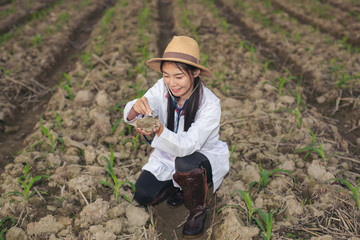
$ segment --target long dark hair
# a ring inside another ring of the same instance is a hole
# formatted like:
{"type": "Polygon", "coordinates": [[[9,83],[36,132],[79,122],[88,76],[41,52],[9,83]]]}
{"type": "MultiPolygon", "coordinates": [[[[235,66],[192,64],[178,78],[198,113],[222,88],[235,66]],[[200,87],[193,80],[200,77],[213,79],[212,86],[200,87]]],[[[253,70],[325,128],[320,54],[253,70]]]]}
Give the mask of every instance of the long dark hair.
{"type": "MultiPolygon", "coordinates": [[[[195,90],[192,94],[188,100],[183,111],[185,114],[184,131],[188,130],[195,119],[197,111],[199,107],[202,94],[203,90],[203,85],[199,76],[194,78],[193,88],[195,90]],[[199,85],[196,89],[195,88],[199,83],[199,85]]],[[[175,122],[174,118],[175,108],[171,97],[169,95],[168,99],[167,114],[167,121],[166,126],[169,130],[174,131],[175,127],[175,122]]],[[[194,66],[183,63],[177,62],[173,62],[183,73],[186,72],[190,78],[193,78],[193,74],[198,68],[194,67],[194,66]]],[[[163,64],[167,61],[162,61],[160,67],[162,72],[163,64]]],[[[179,100],[179,97],[175,97],[175,100],[179,100]]]]}

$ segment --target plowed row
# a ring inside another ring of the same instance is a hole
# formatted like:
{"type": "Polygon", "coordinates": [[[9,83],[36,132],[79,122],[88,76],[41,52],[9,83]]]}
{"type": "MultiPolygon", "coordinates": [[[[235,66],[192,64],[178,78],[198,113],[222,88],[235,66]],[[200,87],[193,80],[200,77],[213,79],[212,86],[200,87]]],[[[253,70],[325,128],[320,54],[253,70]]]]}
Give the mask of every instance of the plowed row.
{"type": "MultiPolygon", "coordinates": [[[[113,150],[115,174],[119,180],[135,182],[152,149],[134,129],[122,121],[122,109],[128,101],[140,96],[160,78],[159,74],[146,68],[145,61],[162,53],[164,39],[171,33],[191,36],[201,44],[201,63],[212,70],[213,75],[202,80],[221,100],[222,112],[220,138],[227,143],[231,151],[229,171],[209,208],[206,233],[200,239],[260,239],[260,229],[254,220],[249,222],[245,213],[246,205],[238,190],[247,192],[252,182],[259,181],[261,168],[270,171],[276,169],[290,171],[296,179],[294,187],[289,173],[270,176],[268,185],[252,189],[253,206],[267,213],[274,211],[272,239],[319,239],[326,234],[329,239],[359,239],[360,214],[355,202],[349,195],[349,189],[332,178],[342,178],[355,185],[360,172],[359,148],[360,144],[358,115],[359,103],[358,56],[353,51],[357,44],[346,45],[354,36],[342,43],[340,38],[354,28],[343,24],[346,16],[341,14],[353,1],[343,1],[343,8],[335,9],[328,3],[329,14],[340,11],[337,18],[332,20],[310,12],[311,2],[292,1],[291,9],[285,1],[231,1],[227,0],[179,1],[128,1],[122,0],[106,11],[94,28],[81,55],[54,92],[32,133],[25,140],[25,147],[5,169],[1,177],[1,201],[0,219],[11,216],[19,223],[7,231],[7,239],[13,239],[16,234],[37,239],[179,239],[186,210],[182,208],[168,210],[162,205],[145,208],[121,198],[116,202],[112,190],[99,182],[106,179],[106,158],[110,159],[113,150]],[[18,182],[27,162],[33,175],[49,175],[34,186],[45,195],[34,194],[27,203],[20,195],[6,193],[22,190],[18,182]],[[337,20],[340,29],[336,34],[327,30],[315,31],[314,26],[337,20]],[[173,12],[167,25],[159,21],[158,10],[173,12]],[[43,128],[49,129],[52,139],[60,138],[51,149],[51,138],[44,135],[43,128]],[[304,147],[322,149],[323,156],[313,151],[308,154],[304,147]],[[291,12],[294,6],[305,10],[294,16],[291,12]],[[348,114],[348,119],[335,119],[340,112],[348,114]],[[303,20],[303,16],[312,16],[311,23],[303,20]],[[343,80],[351,74],[356,77],[343,80]]],[[[40,51],[19,39],[31,39],[35,30],[40,32],[40,25],[28,23],[23,29],[34,29],[4,43],[4,50],[18,45],[30,53],[19,58],[45,59],[43,64],[56,65],[56,52],[53,48],[47,55],[34,54],[40,51]]],[[[39,67],[29,62],[16,62],[15,54],[7,53],[6,61],[0,62],[17,74],[4,77],[20,80],[25,76],[39,76],[47,67],[39,67]],[[25,68],[20,71],[19,64],[24,64],[25,68]]],[[[48,17],[44,28],[54,25],[62,12],[75,15],[70,4],[59,5],[52,10],[57,17],[48,17]]],[[[119,190],[131,199],[132,193],[130,185],[125,183],[119,190]]],[[[49,38],[40,49],[58,45],[49,38]]],[[[31,90],[20,90],[17,95],[35,96],[31,90]]],[[[64,36],[72,26],[65,25],[57,33],[64,36]]],[[[92,1],[86,9],[99,8],[98,2],[92,1]]],[[[14,92],[8,91],[9,98],[14,96],[14,92]]],[[[352,22],[356,17],[348,17],[352,22]]]]}

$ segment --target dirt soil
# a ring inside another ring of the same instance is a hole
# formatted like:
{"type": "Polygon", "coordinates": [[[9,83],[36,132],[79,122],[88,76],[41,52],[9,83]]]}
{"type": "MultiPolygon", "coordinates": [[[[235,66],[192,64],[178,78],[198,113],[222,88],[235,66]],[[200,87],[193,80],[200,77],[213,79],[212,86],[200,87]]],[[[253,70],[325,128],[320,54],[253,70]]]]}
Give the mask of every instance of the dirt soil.
{"type": "Polygon", "coordinates": [[[181,239],[182,226],[188,214],[186,206],[170,207],[164,202],[156,206],[142,207],[132,200],[134,190],[133,186],[152,150],[146,140],[122,120],[125,103],[139,97],[162,76],[147,68],[144,61],[159,56],[173,35],[187,35],[197,39],[201,48],[201,64],[212,70],[213,75],[202,80],[220,98],[222,107],[220,138],[228,144],[230,152],[230,170],[216,193],[208,195],[208,208],[205,233],[199,239],[271,239],[289,239],[360,239],[360,219],[359,200],[349,189],[353,187],[358,191],[360,172],[360,79],[359,38],[356,34],[359,26],[358,12],[359,4],[349,0],[337,1],[282,1],[251,0],[233,1],[227,0],[177,1],[161,0],[73,1],[51,1],[51,5],[31,6],[32,0],[24,1],[29,10],[24,11],[13,1],[0,1],[0,27],[9,23],[13,27],[2,31],[0,41],[0,193],[1,197],[0,208],[0,238],[13,239],[181,239]],[[251,208],[255,210],[251,219],[245,199],[251,186],[251,208]],[[264,218],[265,214],[274,224],[268,230],[264,218]],[[118,181],[118,186],[113,188],[114,180],[118,181]],[[14,16],[21,14],[23,21],[14,16]]]}

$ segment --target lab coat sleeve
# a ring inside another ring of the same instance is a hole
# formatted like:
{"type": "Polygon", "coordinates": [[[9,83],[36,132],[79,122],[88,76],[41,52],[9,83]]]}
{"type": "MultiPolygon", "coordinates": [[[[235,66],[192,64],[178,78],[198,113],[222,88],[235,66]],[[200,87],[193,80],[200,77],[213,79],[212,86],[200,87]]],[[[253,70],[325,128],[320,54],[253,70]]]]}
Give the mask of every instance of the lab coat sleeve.
{"type": "MultiPolygon", "coordinates": [[[[163,82],[161,78],[157,83],[153,84],[155,85],[149,89],[144,95],[147,99],[149,103],[150,108],[155,111],[155,115],[159,115],[160,104],[160,100],[159,96],[162,96],[163,92],[163,82]]],[[[135,119],[131,120],[132,121],[127,120],[127,115],[128,116],[131,109],[134,105],[136,103],[137,99],[135,99],[127,103],[124,109],[124,119],[125,123],[127,123],[131,124],[136,120],[143,117],[143,115],[139,114],[135,119]]]]}
{"type": "Polygon", "coordinates": [[[218,100],[208,103],[198,110],[196,118],[194,122],[188,130],[188,131],[176,134],[165,127],[163,131],[160,136],[155,136],[152,143],[152,147],[156,148],[164,152],[180,157],[186,156],[191,154],[196,151],[200,150],[207,141],[216,141],[219,139],[209,137],[212,135],[216,136],[219,130],[220,126],[221,110],[220,101],[218,100]]]}

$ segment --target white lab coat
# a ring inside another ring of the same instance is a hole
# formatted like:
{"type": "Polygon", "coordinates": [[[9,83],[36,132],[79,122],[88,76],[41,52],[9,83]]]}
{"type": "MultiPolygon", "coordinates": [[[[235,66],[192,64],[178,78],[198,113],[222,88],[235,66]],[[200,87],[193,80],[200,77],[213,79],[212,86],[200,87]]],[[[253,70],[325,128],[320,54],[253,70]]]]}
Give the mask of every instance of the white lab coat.
{"type": "MultiPolygon", "coordinates": [[[[184,116],[180,117],[179,129],[176,134],[165,127],[160,136],[155,135],[151,145],[154,149],[149,158],[148,162],[141,169],[149,171],[160,181],[171,180],[175,170],[175,158],[189,155],[197,151],[205,155],[210,162],[212,169],[214,192],[220,185],[224,177],[229,170],[229,150],[227,144],[219,139],[219,133],[221,113],[221,108],[220,101],[208,88],[204,87],[201,102],[194,122],[186,132],[184,132],[184,116]]],[[[167,91],[163,79],[159,79],[157,83],[146,92],[144,96],[146,97],[152,110],[158,115],[161,123],[166,127],[167,115],[167,91]]],[[[137,119],[143,117],[142,115],[137,116],[134,120],[128,122],[127,117],[136,100],[136,99],[126,104],[124,111],[124,118],[125,122],[131,124],[137,119]]],[[[177,118],[177,111],[175,111],[175,129],[177,118]]],[[[174,180],[174,186],[179,186],[174,180]]]]}

